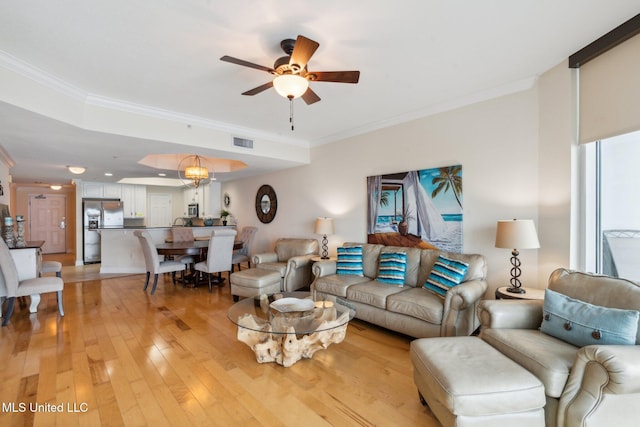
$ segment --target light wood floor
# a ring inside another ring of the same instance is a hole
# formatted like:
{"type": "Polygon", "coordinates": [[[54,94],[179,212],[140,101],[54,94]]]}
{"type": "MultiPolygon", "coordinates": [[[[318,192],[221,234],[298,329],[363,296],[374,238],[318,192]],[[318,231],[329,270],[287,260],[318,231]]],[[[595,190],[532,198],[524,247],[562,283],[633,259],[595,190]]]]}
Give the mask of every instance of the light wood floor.
{"type": "Polygon", "coordinates": [[[156,294],[152,296],[142,291],[143,275],[75,282],[65,267],[64,318],[58,318],[54,294],[43,294],[38,313],[30,315],[25,303],[18,305],[9,325],[0,329],[0,426],[95,426],[144,425],[163,426],[440,426],[429,410],[420,404],[414,384],[408,350],[411,339],[357,320],[350,323],[345,340],[287,369],[275,364],[258,364],[252,351],[244,344],[237,341],[235,326],[225,317],[232,300],[227,287],[215,289],[211,295],[206,288],[187,289],[171,284],[169,276],[161,277],[156,294]],[[56,413],[51,410],[61,404],[64,412],[56,413]],[[31,405],[40,405],[35,413],[31,405]]]}

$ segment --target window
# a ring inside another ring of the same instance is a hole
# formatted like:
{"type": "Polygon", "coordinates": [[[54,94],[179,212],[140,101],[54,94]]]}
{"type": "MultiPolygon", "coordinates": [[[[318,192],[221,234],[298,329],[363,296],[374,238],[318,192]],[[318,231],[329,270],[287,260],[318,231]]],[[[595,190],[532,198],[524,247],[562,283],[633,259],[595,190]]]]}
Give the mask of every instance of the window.
{"type": "Polygon", "coordinates": [[[585,268],[589,271],[640,281],[640,215],[640,131],[583,145],[586,163],[585,184],[585,268]]]}

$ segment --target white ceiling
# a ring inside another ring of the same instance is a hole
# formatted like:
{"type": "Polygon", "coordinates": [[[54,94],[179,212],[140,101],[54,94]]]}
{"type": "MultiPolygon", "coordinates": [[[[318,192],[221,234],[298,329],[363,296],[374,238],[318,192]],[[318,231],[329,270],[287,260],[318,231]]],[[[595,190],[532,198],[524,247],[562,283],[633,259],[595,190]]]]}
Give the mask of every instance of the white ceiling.
{"type": "MultiPolygon", "coordinates": [[[[327,0],[320,2],[277,0],[120,0],[98,1],[74,0],[8,0],[0,3],[0,67],[16,66],[71,87],[80,93],[155,111],[165,111],[203,121],[241,135],[254,133],[276,141],[308,146],[324,143],[531,86],[537,76],[566,59],[569,55],[640,12],[637,0],[459,0],[453,1],[431,0],[327,0]],[[301,34],[321,44],[309,63],[310,71],[361,70],[359,84],[312,82],[311,87],[323,100],[308,107],[302,100],[294,100],[295,132],[289,129],[289,104],[272,89],[250,98],[240,93],[270,81],[268,73],[219,61],[220,56],[228,55],[269,67],[281,55],[280,40],[301,34]]],[[[168,142],[137,139],[85,130],[21,109],[0,93],[0,144],[15,164],[11,171],[14,182],[68,182],[71,177],[63,165],[78,164],[89,168],[83,179],[108,181],[101,174],[107,170],[114,173],[113,179],[156,175],[158,171],[136,164],[145,154],[193,152],[194,148],[168,142]]],[[[273,159],[200,148],[198,154],[232,157],[249,164],[249,169],[217,177],[226,180],[297,165],[297,161],[273,159]]]]}

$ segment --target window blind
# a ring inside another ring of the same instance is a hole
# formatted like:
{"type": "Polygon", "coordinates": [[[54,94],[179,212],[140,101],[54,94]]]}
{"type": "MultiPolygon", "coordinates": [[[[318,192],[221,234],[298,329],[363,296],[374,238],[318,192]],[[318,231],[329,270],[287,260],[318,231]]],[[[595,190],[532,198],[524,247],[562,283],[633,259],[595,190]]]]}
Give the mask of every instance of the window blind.
{"type": "Polygon", "coordinates": [[[640,130],[640,35],[636,35],[593,59],[581,66],[579,70],[579,143],[586,143],[640,130]]]}

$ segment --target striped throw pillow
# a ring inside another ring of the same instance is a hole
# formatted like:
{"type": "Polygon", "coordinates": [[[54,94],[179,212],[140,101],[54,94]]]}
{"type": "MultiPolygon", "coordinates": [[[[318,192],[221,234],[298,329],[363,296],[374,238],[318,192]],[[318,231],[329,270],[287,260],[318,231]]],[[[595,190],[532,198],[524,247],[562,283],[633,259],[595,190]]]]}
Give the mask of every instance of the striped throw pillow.
{"type": "Polygon", "coordinates": [[[447,291],[453,287],[461,283],[468,269],[469,264],[459,261],[447,258],[441,255],[440,255],[427,279],[427,280],[423,287],[442,297],[445,297],[447,291]]]}
{"type": "Polygon", "coordinates": [[[363,251],[362,246],[356,246],[352,247],[337,247],[337,256],[336,273],[339,275],[351,275],[364,276],[363,269],[363,251]]]}
{"type": "Polygon", "coordinates": [[[406,267],[406,263],[407,257],[405,252],[383,252],[380,256],[380,260],[378,272],[377,281],[391,285],[404,286],[406,267]]]}

